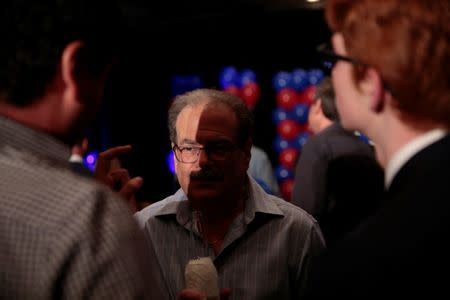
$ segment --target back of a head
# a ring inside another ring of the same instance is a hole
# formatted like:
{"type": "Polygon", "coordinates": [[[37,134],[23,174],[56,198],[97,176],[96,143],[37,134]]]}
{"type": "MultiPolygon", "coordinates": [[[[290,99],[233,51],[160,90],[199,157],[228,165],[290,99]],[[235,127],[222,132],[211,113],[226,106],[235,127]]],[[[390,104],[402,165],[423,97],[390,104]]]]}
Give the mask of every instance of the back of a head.
{"type": "Polygon", "coordinates": [[[339,116],[336,105],[335,100],[335,95],[331,80],[328,76],[321,81],[317,87],[314,98],[316,100],[321,99],[321,106],[323,114],[331,121],[339,121],[339,116]]]}
{"type": "MultiPolygon", "coordinates": [[[[450,5],[448,0],[357,0],[327,0],[326,5],[326,13],[327,21],[333,31],[343,34],[348,55],[367,66],[375,68],[379,73],[385,86],[389,88],[394,98],[394,104],[400,112],[402,118],[411,124],[419,122],[437,122],[450,128],[450,5]]],[[[354,68],[355,72],[354,76],[357,81],[362,80],[366,67],[360,65],[354,68]]]]}
{"type": "Polygon", "coordinates": [[[239,146],[243,146],[248,139],[252,137],[254,122],[252,113],[242,100],[237,96],[233,94],[218,90],[210,89],[197,89],[178,96],[174,100],[169,109],[168,116],[168,125],[170,137],[170,140],[175,143],[177,135],[176,130],[176,121],[179,114],[186,106],[195,106],[207,103],[207,105],[222,105],[229,108],[236,115],[238,122],[238,128],[237,137],[239,146]]]}
{"type": "Polygon", "coordinates": [[[98,72],[103,69],[105,65],[111,61],[112,47],[112,40],[116,39],[123,23],[118,8],[113,1],[63,0],[38,0],[34,1],[22,0],[2,0],[0,4],[0,35],[2,39],[2,45],[0,49],[0,100],[16,106],[26,106],[43,95],[50,81],[55,77],[57,69],[64,47],[72,41],[79,40],[83,42],[87,50],[83,53],[91,72],[98,72]]]}

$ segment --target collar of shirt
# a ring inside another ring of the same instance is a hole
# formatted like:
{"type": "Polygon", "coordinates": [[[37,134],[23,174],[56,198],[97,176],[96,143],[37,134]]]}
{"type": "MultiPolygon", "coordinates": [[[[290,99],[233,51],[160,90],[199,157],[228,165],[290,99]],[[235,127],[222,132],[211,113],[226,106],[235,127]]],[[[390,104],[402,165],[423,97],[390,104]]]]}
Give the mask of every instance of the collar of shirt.
{"type": "MultiPolygon", "coordinates": [[[[249,224],[255,217],[257,213],[269,215],[283,216],[284,214],[276,204],[274,201],[261,201],[265,197],[271,198],[256,182],[254,179],[248,176],[249,188],[249,196],[245,202],[244,221],[245,224],[249,224]]],[[[176,218],[179,224],[186,226],[190,221],[192,212],[189,206],[186,194],[180,189],[171,197],[171,201],[163,204],[154,214],[156,217],[166,215],[176,215],[176,218]]]]}
{"type": "Polygon", "coordinates": [[[408,143],[395,153],[392,158],[388,163],[386,167],[385,174],[385,187],[388,188],[392,182],[395,176],[404,164],[416,154],[426,147],[443,138],[447,133],[444,129],[433,129],[418,137],[414,139],[408,143]]]}
{"type": "Polygon", "coordinates": [[[81,155],[77,154],[72,154],[69,159],[69,162],[78,163],[82,163],[83,161],[83,157],[81,155]]]}

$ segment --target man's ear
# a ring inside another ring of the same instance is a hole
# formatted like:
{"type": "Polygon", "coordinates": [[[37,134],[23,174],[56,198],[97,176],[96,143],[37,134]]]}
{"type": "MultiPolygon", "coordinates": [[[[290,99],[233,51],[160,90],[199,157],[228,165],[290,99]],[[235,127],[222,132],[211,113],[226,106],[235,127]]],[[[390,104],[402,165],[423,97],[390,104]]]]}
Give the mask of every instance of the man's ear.
{"type": "Polygon", "coordinates": [[[365,75],[363,79],[360,83],[360,87],[363,95],[369,99],[370,110],[376,113],[379,113],[383,111],[385,103],[384,94],[384,88],[383,83],[381,77],[378,72],[378,71],[373,68],[369,67],[366,71],[365,75]]]}
{"type": "Polygon", "coordinates": [[[82,41],[73,41],[66,46],[61,57],[61,75],[65,88],[65,94],[69,96],[69,99],[74,99],[81,104],[89,102],[97,103],[102,98],[105,80],[111,65],[107,64],[99,71],[93,71],[87,47],[82,41]]]}
{"type": "MultiPolygon", "coordinates": [[[[174,152],[172,157],[173,158],[174,166],[177,167],[178,163],[178,161],[175,156],[175,154],[174,152]]],[[[175,151],[173,149],[175,145],[175,143],[171,142],[171,148],[173,152],[175,151]]]]}
{"type": "Polygon", "coordinates": [[[80,91],[80,85],[79,83],[80,79],[80,75],[78,70],[80,61],[79,63],[78,56],[79,58],[79,52],[83,49],[84,45],[81,41],[73,41],[64,48],[61,58],[61,78],[63,82],[65,89],[65,95],[69,95],[71,99],[82,99],[79,97],[80,91]]]}
{"type": "Polygon", "coordinates": [[[323,114],[322,105],[322,99],[320,98],[316,100],[316,111],[320,112],[320,114],[325,115],[323,114]]]}

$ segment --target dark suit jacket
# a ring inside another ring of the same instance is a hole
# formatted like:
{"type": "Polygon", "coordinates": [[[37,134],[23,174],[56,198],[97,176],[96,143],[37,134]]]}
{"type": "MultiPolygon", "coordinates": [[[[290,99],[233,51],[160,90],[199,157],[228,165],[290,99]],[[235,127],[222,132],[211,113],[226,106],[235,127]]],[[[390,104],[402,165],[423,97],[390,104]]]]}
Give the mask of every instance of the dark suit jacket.
{"type": "Polygon", "coordinates": [[[314,216],[318,221],[327,242],[330,245],[343,234],[347,232],[368,216],[378,206],[378,202],[383,191],[383,171],[375,159],[373,148],[349,131],[342,128],[339,124],[335,123],[309,139],[304,146],[296,166],[295,177],[292,202],[314,216]]]}
{"type": "Polygon", "coordinates": [[[449,282],[450,256],[450,137],[448,136],[419,152],[406,163],[395,176],[381,208],[363,224],[317,260],[311,282],[310,299],[326,297],[352,299],[383,298],[404,299],[414,298],[425,299],[448,299],[450,294],[449,282]]]}

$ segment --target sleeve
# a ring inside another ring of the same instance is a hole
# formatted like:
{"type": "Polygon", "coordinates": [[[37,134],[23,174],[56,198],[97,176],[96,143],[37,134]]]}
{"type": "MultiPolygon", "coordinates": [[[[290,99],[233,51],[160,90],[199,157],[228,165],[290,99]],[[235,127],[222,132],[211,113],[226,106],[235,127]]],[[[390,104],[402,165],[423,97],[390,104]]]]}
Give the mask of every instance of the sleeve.
{"type": "Polygon", "coordinates": [[[146,247],[143,235],[132,216],[131,212],[123,200],[111,192],[105,191],[96,191],[91,197],[87,197],[65,222],[63,221],[60,232],[56,237],[51,248],[51,261],[60,267],[55,280],[60,288],[54,292],[55,298],[68,299],[162,299],[162,288],[156,284],[158,279],[152,269],[149,253],[146,247]]]}

